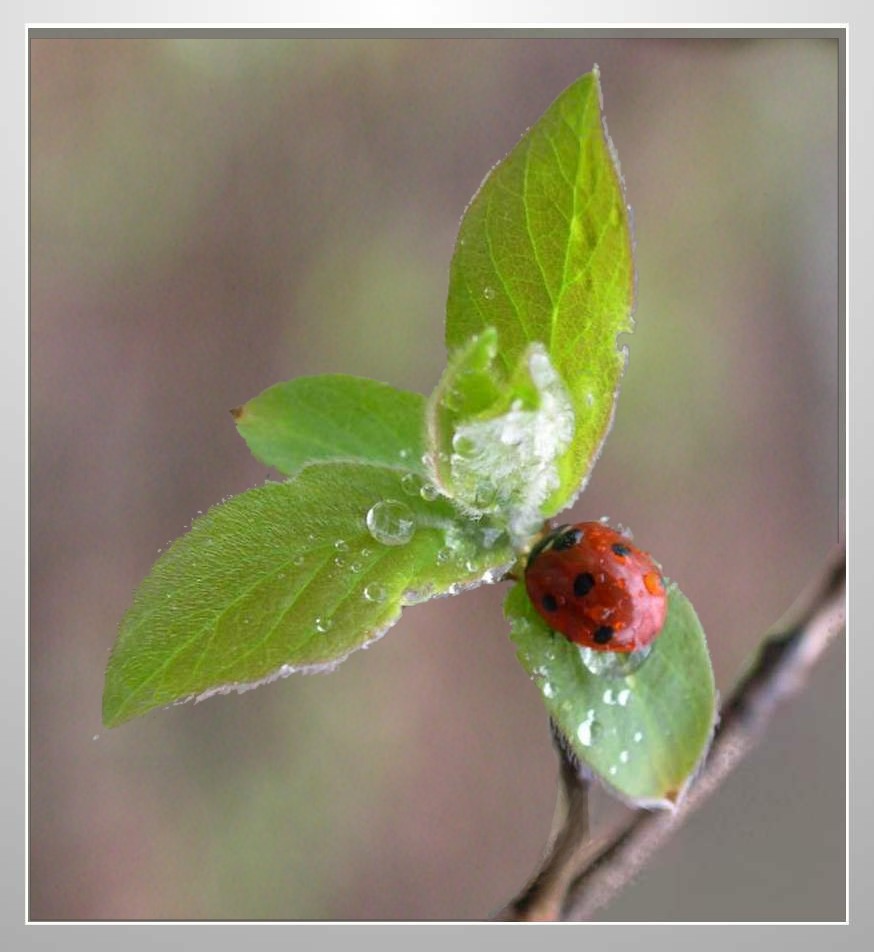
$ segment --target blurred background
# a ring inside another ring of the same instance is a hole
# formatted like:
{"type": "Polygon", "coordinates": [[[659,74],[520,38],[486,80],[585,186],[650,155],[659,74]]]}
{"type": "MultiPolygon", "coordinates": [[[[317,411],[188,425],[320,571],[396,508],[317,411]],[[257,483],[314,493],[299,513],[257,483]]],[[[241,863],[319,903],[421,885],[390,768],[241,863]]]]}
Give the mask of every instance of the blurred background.
{"type": "MultiPolygon", "coordinates": [[[[358,374],[429,393],[444,367],[443,315],[450,257],[461,212],[486,173],[569,82],[599,63],[609,125],[635,211],[639,297],[628,368],[614,427],[590,484],[568,517],[609,517],[628,526],[692,599],[707,631],[719,689],[725,696],[768,627],[781,616],[843,536],[838,303],[838,42],[814,39],[479,39],[31,39],[30,116],[30,915],[32,919],[477,919],[498,910],[534,871],[551,825],[557,770],[543,707],[514,656],[501,610],[503,585],[416,607],[373,650],[354,655],[332,675],[292,678],[249,693],[156,712],[111,732],[100,727],[101,678],[118,622],[157,554],[200,511],[273,475],[250,457],[227,412],[275,382],[322,371],[358,374]]],[[[844,646],[831,648],[805,693],[777,716],[763,744],[599,918],[607,920],[843,920],[845,835],[844,646]]]]}

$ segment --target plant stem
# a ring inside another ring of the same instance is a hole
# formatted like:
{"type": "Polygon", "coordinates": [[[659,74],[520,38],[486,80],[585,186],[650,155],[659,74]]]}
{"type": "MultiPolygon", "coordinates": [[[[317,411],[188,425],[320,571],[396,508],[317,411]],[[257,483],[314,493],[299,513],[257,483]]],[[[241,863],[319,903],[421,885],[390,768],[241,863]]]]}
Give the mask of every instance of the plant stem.
{"type": "Polygon", "coordinates": [[[520,894],[498,914],[497,918],[514,921],[553,921],[558,918],[563,900],[567,893],[571,881],[582,860],[581,852],[589,839],[589,779],[580,772],[580,767],[573,754],[566,746],[554,723],[550,722],[553,740],[559,753],[561,779],[550,842],[540,869],[520,894]]]}
{"type": "Polygon", "coordinates": [[[845,628],[845,553],[842,545],[832,558],[822,576],[803,593],[786,615],[765,638],[753,661],[724,706],[705,765],[682,802],[673,812],[636,810],[629,820],[596,842],[589,839],[587,804],[589,781],[557,738],[563,796],[567,803],[563,827],[559,828],[540,870],[518,896],[503,909],[496,918],[531,921],[538,920],[584,921],[616,895],[689,815],[715,791],[762,734],[776,708],[805,684],[810,672],[829,643],[845,628]]]}

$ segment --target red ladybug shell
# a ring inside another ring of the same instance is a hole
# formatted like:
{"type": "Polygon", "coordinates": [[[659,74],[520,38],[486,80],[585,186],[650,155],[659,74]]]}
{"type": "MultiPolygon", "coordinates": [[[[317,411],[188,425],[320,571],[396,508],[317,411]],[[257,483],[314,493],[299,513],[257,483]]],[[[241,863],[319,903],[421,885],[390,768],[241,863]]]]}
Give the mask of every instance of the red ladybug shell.
{"type": "Polygon", "coordinates": [[[587,522],[556,528],[535,546],[529,557],[525,573],[525,584],[533,605],[549,626],[575,643],[595,650],[628,653],[649,645],[663,628],[667,609],[666,591],[660,570],[649,554],[635,547],[626,536],[601,523],[587,522]]]}

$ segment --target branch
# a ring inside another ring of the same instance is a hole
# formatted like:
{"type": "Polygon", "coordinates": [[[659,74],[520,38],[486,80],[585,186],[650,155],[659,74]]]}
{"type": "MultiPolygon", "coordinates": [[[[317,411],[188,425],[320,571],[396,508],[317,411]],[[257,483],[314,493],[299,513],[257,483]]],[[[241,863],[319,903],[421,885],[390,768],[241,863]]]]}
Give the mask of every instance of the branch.
{"type": "Polygon", "coordinates": [[[845,555],[843,545],[831,559],[823,576],[810,586],[764,640],[752,663],[723,707],[706,763],[681,804],[672,812],[635,811],[630,819],[594,841],[589,839],[587,806],[589,781],[554,732],[561,765],[561,787],[555,834],[539,871],[519,895],[496,916],[500,919],[578,921],[588,919],[624,887],[652,855],[702,802],[710,796],[758,740],[778,705],[801,689],[828,644],[845,628],[845,555]]]}

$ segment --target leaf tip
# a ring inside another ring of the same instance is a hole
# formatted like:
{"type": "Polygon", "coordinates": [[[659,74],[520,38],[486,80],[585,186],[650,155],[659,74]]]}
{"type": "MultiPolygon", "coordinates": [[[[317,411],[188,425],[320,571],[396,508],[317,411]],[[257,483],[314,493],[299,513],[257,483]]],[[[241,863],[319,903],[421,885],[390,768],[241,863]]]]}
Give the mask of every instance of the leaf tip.
{"type": "Polygon", "coordinates": [[[119,726],[126,718],[119,715],[119,706],[110,698],[105,696],[103,702],[101,718],[103,727],[110,729],[119,726]]]}
{"type": "Polygon", "coordinates": [[[245,405],[241,405],[231,409],[229,412],[236,422],[239,422],[245,413],[245,405]]]}
{"type": "Polygon", "coordinates": [[[664,798],[672,811],[676,809],[682,796],[682,790],[674,788],[665,792],[664,798]]]}

